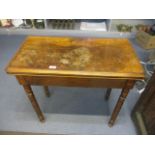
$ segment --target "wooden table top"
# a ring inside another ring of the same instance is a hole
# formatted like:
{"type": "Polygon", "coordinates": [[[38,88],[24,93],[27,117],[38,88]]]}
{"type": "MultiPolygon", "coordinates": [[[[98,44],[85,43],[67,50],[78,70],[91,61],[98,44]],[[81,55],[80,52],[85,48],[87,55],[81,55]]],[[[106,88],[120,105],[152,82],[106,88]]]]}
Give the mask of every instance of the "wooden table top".
{"type": "Polygon", "coordinates": [[[30,36],[26,38],[26,39],[10,62],[6,69],[7,73],[17,75],[38,75],[42,76],[46,75],[71,76],[86,76],[95,77],[118,78],[122,78],[126,79],[130,78],[135,79],[143,79],[144,77],[143,69],[137,57],[133,48],[128,39],[120,39],[90,38],[81,38],[59,37],[52,37],[34,36],[30,36]]]}

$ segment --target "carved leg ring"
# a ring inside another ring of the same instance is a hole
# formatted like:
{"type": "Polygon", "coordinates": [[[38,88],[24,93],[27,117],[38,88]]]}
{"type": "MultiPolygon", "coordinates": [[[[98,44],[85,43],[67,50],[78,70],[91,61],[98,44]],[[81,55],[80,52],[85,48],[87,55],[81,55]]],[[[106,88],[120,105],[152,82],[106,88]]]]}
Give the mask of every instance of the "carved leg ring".
{"type": "Polygon", "coordinates": [[[115,107],[113,111],[110,119],[109,124],[110,127],[113,126],[114,123],[118,115],[125,100],[130,90],[134,83],[133,81],[127,81],[123,89],[122,90],[122,91],[115,107]]]}
{"type": "Polygon", "coordinates": [[[41,122],[44,122],[45,120],[43,113],[41,111],[36,99],[30,86],[31,85],[23,85],[25,91],[29,99],[30,100],[33,107],[38,117],[41,122]]]}

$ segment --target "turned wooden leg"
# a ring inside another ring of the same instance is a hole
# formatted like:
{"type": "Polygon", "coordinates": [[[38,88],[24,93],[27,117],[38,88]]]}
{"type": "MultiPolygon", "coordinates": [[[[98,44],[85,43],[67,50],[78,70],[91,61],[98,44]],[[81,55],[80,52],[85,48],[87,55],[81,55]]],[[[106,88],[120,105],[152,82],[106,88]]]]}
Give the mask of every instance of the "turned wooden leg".
{"type": "Polygon", "coordinates": [[[48,86],[44,86],[44,91],[46,96],[49,97],[50,97],[50,90],[49,92],[48,86]]]}
{"type": "Polygon", "coordinates": [[[134,81],[132,81],[128,80],[125,85],[124,88],[123,88],[119,98],[115,107],[112,113],[111,117],[109,121],[109,125],[110,127],[113,126],[114,123],[118,115],[125,100],[130,90],[134,84],[134,81]]]}
{"type": "Polygon", "coordinates": [[[41,122],[44,122],[45,120],[43,113],[41,111],[36,99],[34,95],[30,85],[23,85],[25,91],[29,99],[30,100],[33,107],[38,117],[41,122]]]}
{"type": "Polygon", "coordinates": [[[110,88],[108,88],[105,95],[105,100],[108,100],[110,96],[111,92],[112,89],[110,88]]]}

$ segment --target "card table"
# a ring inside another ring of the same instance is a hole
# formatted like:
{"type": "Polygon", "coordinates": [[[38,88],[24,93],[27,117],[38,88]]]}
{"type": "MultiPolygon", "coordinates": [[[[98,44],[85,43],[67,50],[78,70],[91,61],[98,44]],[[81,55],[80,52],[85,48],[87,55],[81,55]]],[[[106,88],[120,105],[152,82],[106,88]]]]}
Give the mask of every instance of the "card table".
{"type": "Polygon", "coordinates": [[[6,68],[6,72],[15,76],[20,84],[22,85],[36,113],[38,117],[41,122],[45,121],[45,118],[41,110],[33,92],[30,85],[40,85],[44,86],[45,94],[50,97],[48,86],[55,86],[78,87],[85,87],[108,88],[105,96],[105,100],[108,100],[112,88],[118,88],[122,89],[121,93],[116,104],[109,121],[109,126],[113,125],[129,92],[133,87],[136,81],[144,79],[144,71],[136,54],[131,44],[128,39],[112,38],[84,38],[62,37],[36,36],[28,36],[23,43],[19,49],[6,68]]]}

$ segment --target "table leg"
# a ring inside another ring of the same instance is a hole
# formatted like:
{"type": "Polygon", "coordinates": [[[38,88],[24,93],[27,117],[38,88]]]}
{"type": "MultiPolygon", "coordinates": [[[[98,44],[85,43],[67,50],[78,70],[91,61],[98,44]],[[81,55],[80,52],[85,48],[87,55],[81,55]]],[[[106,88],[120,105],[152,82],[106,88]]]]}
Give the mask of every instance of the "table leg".
{"type": "Polygon", "coordinates": [[[23,87],[32,105],[40,121],[43,122],[45,121],[44,115],[43,115],[42,111],[41,111],[36,99],[34,95],[30,85],[23,85],[23,87]]]}
{"type": "Polygon", "coordinates": [[[115,107],[112,113],[111,117],[109,121],[109,125],[110,127],[113,126],[114,123],[118,115],[125,100],[131,88],[134,83],[135,82],[131,81],[128,80],[125,85],[124,88],[123,88],[119,98],[115,107]]]}
{"type": "Polygon", "coordinates": [[[108,88],[105,95],[105,100],[108,100],[110,96],[111,92],[112,89],[110,88],[108,88]]]}
{"type": "Polygon", "coordinates": [[[44,86],[44,91],[46,96],[49,97],[50,97],[50,90],[49,92],[48,86],[44,86]]]}

